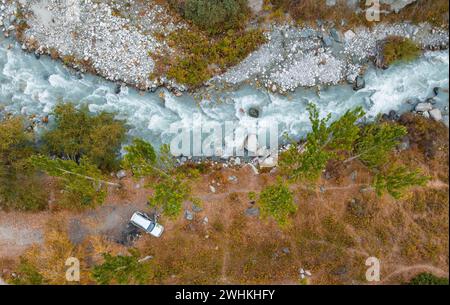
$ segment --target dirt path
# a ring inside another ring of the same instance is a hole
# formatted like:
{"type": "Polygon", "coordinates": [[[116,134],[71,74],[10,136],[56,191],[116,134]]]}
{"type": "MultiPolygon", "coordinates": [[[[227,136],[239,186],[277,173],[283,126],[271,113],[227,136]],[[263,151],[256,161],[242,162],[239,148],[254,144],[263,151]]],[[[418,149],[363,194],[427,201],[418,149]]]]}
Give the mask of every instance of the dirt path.
{"type": "Polygon", "coordinates": [[[388,283],[389,281],[397,276],[403,275],[405,274],[412,275],[412,273],[415,275],[424,272],[428,272],[434,274],[435,276],[448,278],[449,276],[449,272],[435,266],[426,264],[416,264],[418,265],[406,266],[402,266],[391,273],[384,277],[381,283],[388,283]]]}
{"type": "Polygon", "coordinates": [[[50,220],[50,213],[46,212],[33,214],[14,212],[10,213],[0,212],[0,258],[11,257],[15,257],[20,254],[33,244],[43,242],[45,224],[50,220]]]}
{"type": "Polygon", "coordinates": [[[129,193],[125,199],[115,194],[109,194],[105,204],[95,209],[82,212],[61,211],[57,212],[48,211],[35,213],[15,212],[0,212],[0,258],[14,258],[19,256],[33,244],[43,244],[46,226],[53,221],[62,220],[68,225],[68,235],[72,242],[76,244],[82,242],[87,235],[101,235],[113,240],[121,239],[121,234],[125,228],[133,212],[140,210],[144,211],[148,208],[146,203],[149,191],[142,188],[135,188],[137,182],[131,179],[127,179],[123,181],[127,186],[129,193]]]}

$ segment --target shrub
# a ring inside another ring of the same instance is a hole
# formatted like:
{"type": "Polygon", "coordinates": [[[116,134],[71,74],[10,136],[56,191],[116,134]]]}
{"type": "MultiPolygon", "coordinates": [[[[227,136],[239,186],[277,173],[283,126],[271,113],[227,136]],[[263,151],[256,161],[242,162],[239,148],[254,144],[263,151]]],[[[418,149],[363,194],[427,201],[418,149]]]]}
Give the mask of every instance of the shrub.
{"type": "Polygon", "coordinates": [[[259,206],[260,206],[262,215],[265,217],[269,216],[273,218],[279,225],[284,226],[288,225],[289,221],[288,217],[293,214],[297,211],[297,207],[293,199],[293,195],[286,184],[279,180],[276,184],[266,187],[260,194],[258,202],[259,206]]]}
{"type": "Polygon", "coordinates": [[[402,166],[391,166],[386,172],[378,174],[375,178],[374,184],[377,194],[380,196],[386,191],[392,196],[396,199],[400,199],[407,188],[414,186],[423,186],[428,182],[430,178],[421,174],[420,170],[409,171],[406,167],[402,166]]]}
{"type": "Polygon", "coordinates": [[[125,122],[114,119],[114,114],[104,112],[94,115],[90,114],[87,105],[77,110],[73,104],[58,104],[53,111],[56,124],[55,128],[49,131],[43,135],[45,150],[52,155],[65,159],[70,159],[78,163],[83,156],[88,158],[102,170],[114,170],[117,166],[117,158],[120,152],[121,144],[125,138],[126,132],[125,122]]]}
{"type": "Polygon", "coordinates": [[[213,40],[209,40],[200,33],[185,30],[181,30],[172,34],[169,38],[169,44],[180,49],[182,55],[178,56],[170,64],[167,73],[168,77],[174,79],[179,83],[194,87],[200,86],[214,75],[214,65],[218,69],[225,69],[240,62],[260,45],[266,41],[262,31],[258,30],[251,30],[243,33],[232,31],[228,31],[223,37],[213,40]]]}
{"type": "Polygon", "coordinates": [[[100,265],[95,266],[92,271],[92,277],[97,283],[102,285],[115,284],[144,284],[148,282],[150,275],[150,269],[148,264],[139,262],[139,252],[130,250],[131,255],[127,256],[121,255],[114,256],[108,253],[103,254],[104,262],[100,265]]]}
{"type": "Polygon", "coordinates": [[[359,14],[355,13],[355,10],[347,5],[346,0],[338,0],[335,6],[331,8],[324,4],[325,0],[321,1],[315,0],[270,0],[274,10],[288,12],[292,18],[298,22],[305,22],[314,23],[318,20],[331,20],[335,21],[337,20],[346,19],[349,24],[367,24],[364,14],[359,14]]]}
{"type": "Polygon", "coordinates": [[[41,179],[29,165],[27,161],[28,157],[35,152],[33,135],[26,132],[24,126],[22,118],[16,117],[4,121],[0,121],[0,208],[26,210],[41,210],[47,207],[47,197],[41,179]]]}
{"type": "Polygon", "coordinates": [[[298,145],[294,144],[286,151],[281,154],[280,159],[280,166],[283,172],[295,180],[300,179],[311,181],[318,179],[330,160],[337,157],[339,153],[347,153],[352,149],[354,142],[359,138],[359,128],[356,124],[359,119],[365,114],[362,108],[358,107],[353,110],[348,111],[341,117],[330,125],[328,123],[330,119],[330,115],[324,118],[320,118],[318,109],[314,104],[310,104],[308,107],[310,121],[312,126],[312,131],[306,136],[306,142],[303,146],[303,149],[299,149],[298,145]]]}
{"type": "Polygon", "coordinates": [[[132,145],[125,147],[125,151],[127,152],[122,161],[123,168],[127,169],[132,171],[134,175],[138,177],[142,177],[150,174],[154,172],[154,166],[156,162],[156,154],[151,144],[144,141],[140,139],[134,139],[132,145]]]}
{"type": "Polygon", "coordinates": [[[189,193],[189,188],[184,182],[179,179],[168,177],[162,179],[154,188],[154,192],[153,196],[149,198],[149,203],[151,207],[155,207],[163,209],[163,214],[171,218],[175,218],[180,215],[182,208],[182,204],[184,200],[186,200],[189,193]]]}
{"type": "Polygon", "coordinates": [[[421,273],[412,279],[408,284],[411,285],[449,285],[449,279],[445,278],[438,277],[430,273],[421,273]]]}
{"type": "Polygon", "coordinates": [[[104,202],[106,195],[106,189],[104,185],[106,181],[102,180],[102,174],[99,169],[86,158],[84,157],[77,163],[71,160],[51,159],[47,157],[35,155],[30,158],[30,163],[37,168],[48,173],[50,175],[59,178],[60,185],[63,191],[63,195],[60,201],[60,205],[68,208],[77,209],[81,209],[98,206],[104,202]]]}
{"type": "Polygon", "coordinates": [[[241,27],[244,23],[249,13],[246,0],[186,0],[181,13],[186,19],[190,20],[201,29],[211,34],[216,34],[225,32],[230,29],[236,29],[241,27]]]}
{"type": "Polygon", "coordinates": [[[371,169],[375,168],[380,165],[386,163],[390,152],[400,143],[400,139],[407,134],[407,129],[399,124],[393,123],[385,123],[375,122],[364,127],[361,131],[360,137],[356,145],[356,156],[371,169]]]}
{"type": "Polygon", "coordinates": [[[21,257],[20,262],[16,270],[16,277],[15,277],[11,279],[11,283],[15,285],[41,285],[44,283],[44,279],[42,275],[38,272],[37,268],[28,262],[25,258],[21,257]]]}
{"type": "Polygon", "coordinates": [[[421,50],[419,46],[410,39],[405,38],[396,36],[392,36],[387,38],[384,44],[383,49],[383,53],[384,63],[388,66],[396,62],[401,61],[410,61],[415,59],[420,56],[421,50]]]}

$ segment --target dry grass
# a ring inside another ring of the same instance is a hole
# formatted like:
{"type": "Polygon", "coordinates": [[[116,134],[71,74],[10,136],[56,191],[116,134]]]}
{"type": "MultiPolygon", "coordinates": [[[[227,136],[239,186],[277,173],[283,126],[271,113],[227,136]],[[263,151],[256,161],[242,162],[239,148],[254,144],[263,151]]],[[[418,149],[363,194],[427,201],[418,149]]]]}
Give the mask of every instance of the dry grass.
{"type": "MultiPolygon", "coordinates": [[[[364,13],[356,14],[353,10],[348,8],[346,4],[346,0],[338,0],[336,6],[331,8],[325,5],[325,0],[321,1],[315,0],[266,0],[265,10],[272,10],[271,17],[276,20],[286,18],[281,12],[287,12],[296,21],[301,24],[315,24],[318,19],[323,20],[334,21],[337,27],[342,26],[341,20],[345,18],[346,22],[343,26],[345,28],[362,25],[371,27],[374,23],[367,21],[364,13]]],[[[381,15],[381,22],[394,22],[411,21],[414,23],[429,22],[437,26],[448,25],[448,19],[449,5],[447,0],[419,0],[405,8],[398,14],[381,15]]],[[[365,1],[360,1],[360,9],[366,9],[364,5],[365,1]]],[[[383,5],[382,10],[387,9],[383,5]]]]}
{"type": "MultiPolygon", "coordinates": [[[[182,217],[174,221],[163,220],[166,230],[161,240],[145,235],[135,245],[143,256],[151,255],[152,276],[148,282],[152,284],[300,284],[298,269],[302,268],[310,270],[313,275],[309,281],[314,284],[365,284],[366,259],[373,255],[381,260],[382,277],[394,274],[388,281],[400,284],[403,272],[412,277],[414,271],[437,270],[441,273],[448,273],[449,259],[448,233],[449,229],[448,168],[448,130],[442,124],[413,115],[404,115],[400,121],[409,129],[411,146],[410,150],[392,153],[391,159],[410,167],[419,167],[434,178],[428,186],[414,188],[401,200],[396,200],[389,196],[378,197],[365,187],[373,180],[370,172],[359,162],[350,163],[336,171],[335,177],[320,179],[315,187],[308,188],[300,184],[291,186],[298,209],[289,228],[282,229],[271,219],[264,220],[243,215],[246,209],[253,206],[248,197],[249,192],[260,192],[265,185],[273,183],[276,179],[275,175],[268,173],[254,175],[248,166],[240,169],[210,168],[193,182],[193,195],[202,201],[203,212],[196,213],[192,223],[182,217]],[[210,192],[209,187],[213,180],[220,183],[215,193],[210,192]],[[232,175],[238,177],[238,183],[230,183],[227,178],[232,175]],[[357,172],[356,179],[352,180],[352,172],[357,172]],[[204,217],[208,217],[208,222],[204,224],[204,217]]],[[[53,230],[42,247],[34,247],[25,254],[52,283],[64,283],[64,279],[54,275],[55,270],[61,272],[62,257],[69,255],[81,255],[85,271],[101,259],[100,254],[107,251],[127,253],[124,249],[100,239],[88,241],[88,246],[73,247],[67,240],[61,229],[53,230]]],[[[11,270],[15,262],[3,260],[0,264],[11,270]]],[[[70,215],[57,212],[60,219],[69,219],[70,215]]],[[[89,276],[85,275],[83,283],[90,282],[89,276]]]]}

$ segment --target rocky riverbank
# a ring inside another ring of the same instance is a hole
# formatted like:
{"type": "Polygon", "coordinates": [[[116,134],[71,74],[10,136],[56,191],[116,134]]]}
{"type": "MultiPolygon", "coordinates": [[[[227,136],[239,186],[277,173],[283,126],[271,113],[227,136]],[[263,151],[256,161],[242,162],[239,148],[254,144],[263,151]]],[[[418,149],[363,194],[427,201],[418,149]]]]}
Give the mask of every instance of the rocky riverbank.
{"type": "MultiPolygon", "coordinates": [[[[326,85],[335,85],[345,80],[354,84],[370,63],[377,55],[377,43],[390,36],[397,36],[409,38],[416,42],[424,49],[448,49],[448,31],[440,28],[435,28],[427,24],[415,25],[407,23],[402,24],[379,24],[371,29],[363,28],[341,32],[330,24],[321,24],[319,28],[301,28],[289,25],[281,26],[272,26],[268,33],[269,42],[263,46],[238,65],[231,69],[223,75],[217,77],[212,81],[222,81],[233,84],[237,84],[247,81],[261,84],[274,92],[281,92],[292,91],[299,87],[306,87],[326,85]]],[[[357,83],[355,87],[360,88],[363,84],[357,83]]]]}
{"type": "MultiPolygon", "coordinates": [[[[168,79],[164,76],[156,80],[150,79],[150,75],[156,70],[154,57],[170,54],[175,51],[164,41],[166,37],[178,29],[187,27],[186,23],[175,16],[164,6],[152,1],[143,2],[134,0],[97,2],[89,0],[84,1],[72,0],[63,1],[47,0],[2,0],[0,19],[0,26],[7,37],[14,33],[21,42],[24,50],[35,52],[37,58],[42,54],[48,54],[84,72],[89,71],[115,82],[122,82],[142,90],[154,90],[161,85],[181,91],[188,89],[168,79]]],[[[398,36],[412,39],[424,49],[448,49],[448,30],[438,27],[434,27],[429,24],[414,25],[409,23],[389,24],[378,24],[371,29],[363,27],[342,32],[338,29],[334,22],[318,20],[316,27],[301,27],[290,24],[281,25],[273,24],[265,25],[268,42],[249,56],[242,62],[228,71],[211,79],[207,84],[222,85],[238,85],[244,83],[250,83],[263,86],[274,92],[286,93],[300,87],[306,87],[338,84],[343,81],[356,82],[355,88],[363,87],[363,80],[359,77],[377,54],[377,43],[389,36],[398,36]]]]}

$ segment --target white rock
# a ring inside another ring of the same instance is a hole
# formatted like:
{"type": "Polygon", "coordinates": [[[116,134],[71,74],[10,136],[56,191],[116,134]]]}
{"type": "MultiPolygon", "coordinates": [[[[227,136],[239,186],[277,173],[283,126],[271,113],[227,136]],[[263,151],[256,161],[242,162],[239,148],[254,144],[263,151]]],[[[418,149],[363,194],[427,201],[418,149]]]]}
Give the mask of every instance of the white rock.
{"type": "Polygon", "coordinates": [[[351,30],[349,30],[345,32],[344,35],[345,40],[348,42],[352,41],[356,36],[356,34],[351,30]]]}
{"type": "Polygon", "coordinates": [[[249,163],[248,166],[251,167],[251,168],[255,175],[259,175],[259,171],[258,170],[253,164],[249,163]]]}
{"type": "Polygon", "coordinates": [[[258,165],[263,168],[272,168],[276,166],[277,164],[278,158],[270,156],[266,158],[258,165]]]}
{"type": "Polygon", "coordinates": [[[432,110],[433,108],[431,103],[418,103],[415,108],[416,111],[420,112],[424,112],[432,110]]]}
{"type": "Polygon", "coordinates": [[[442,115],[441,111],[438,109],[436,108],[429,111],[429,113],[432,119],[434,119],[436,121],[442,121],[443,118],[442,115]]]}

